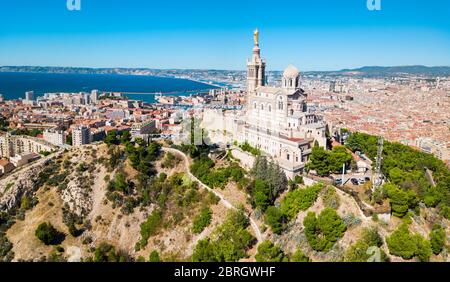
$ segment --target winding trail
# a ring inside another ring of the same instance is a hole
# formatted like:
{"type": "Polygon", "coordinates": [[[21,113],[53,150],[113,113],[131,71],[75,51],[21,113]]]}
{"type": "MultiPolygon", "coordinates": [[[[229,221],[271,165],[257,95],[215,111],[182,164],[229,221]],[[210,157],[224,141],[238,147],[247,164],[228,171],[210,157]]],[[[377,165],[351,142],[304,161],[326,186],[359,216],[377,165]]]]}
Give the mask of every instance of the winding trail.
{"type": "MultiPolygon", "coordinates": [[[[237,210],[237,208],[227,200],[224,196],[214,189],[213,189],[202,182],[195,176],[190,172],[190,161],[186,154],[179,150],[173,148],[163,147],[162,146],[162,150],[166,152],[170,152],[174,154],[182,156],[184,160],[185,166],[186,171],[189,177],[199,183],[201,187],[211,192],[220,198],[220,202],[227,208],[230,209],[237,210]]],[[[256,222],[251,215],[245,214],[249,220],[258,242],[259,245],[263,240],[262,234],[256,222]]]]}

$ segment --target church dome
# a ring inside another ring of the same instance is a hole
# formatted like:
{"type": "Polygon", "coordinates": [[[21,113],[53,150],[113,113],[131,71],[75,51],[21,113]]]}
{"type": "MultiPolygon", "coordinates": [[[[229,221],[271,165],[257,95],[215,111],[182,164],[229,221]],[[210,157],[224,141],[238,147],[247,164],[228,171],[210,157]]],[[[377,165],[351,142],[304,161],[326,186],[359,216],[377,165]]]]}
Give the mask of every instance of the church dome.
{"type": "Polygon", "coordinates": [[[289,65],[285,70],[283,74],[284,77],[287,78],[295,78],[299,76],[299,71],[295,66],[291,65],[289,65]]]}

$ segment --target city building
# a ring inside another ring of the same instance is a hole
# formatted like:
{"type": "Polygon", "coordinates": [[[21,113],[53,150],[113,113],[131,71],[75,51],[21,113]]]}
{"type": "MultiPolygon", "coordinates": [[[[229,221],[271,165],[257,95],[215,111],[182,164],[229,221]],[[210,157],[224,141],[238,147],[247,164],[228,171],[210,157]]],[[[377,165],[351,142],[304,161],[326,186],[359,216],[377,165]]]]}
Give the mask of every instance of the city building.
{"type": "Polygon", "coordinates": [[[92,90],[91,93],[90,98],[93,104],[97,104],[99,100],[99,91],[97,90],[92,90]]]}
{"type": "Polygon", "coordinates": [[[142,138],[151,133],[156,129],[156,124],[155,120],[149,120],[138,123],[134,123],[131,128],[131,134],[132,138],[138,138],[136,137],[142,138]]]}
{"type": "MultiPolygon", "coordinates": [[[[253,54],[251,60],[247,61],[247,107],[245,115],[238,113],[231,118],[236,124],[230,129],[222,128],[222,135],[231,134],[233,139],[241,143],[245,142],[262,151],[265,155],[269,156],[283,168],[287,176],[291,178],[296,174],[302,172],[315,143],[326,148],[326,126],[321,117],[317,115],[308,108],[307,101],[307,95],[304,90],[300,88],[300,73],[296,67],[289,65],[284,72],[281,82],[281,87],[267,86],[265,70],[266,62],[261,57],[259,43],[259,32],[255,30],[253,54]]],[[[221,111],[206,111],[207,119],[213,122],[205,122],[207,129],[217,132],[221,124],[220,120],[224,118],[221,111]],[[216,114],[217,116],[210,116],[216,114]]]]}
{"type": "Polygon", "coordinates": [[[42,152],[51,152],[57,148],[44,140],[33,137],[21,135],[16,136],[8,134],[0,135],[0,157],[8,158],[25,153],[34,153],[39,154],[42,152]]]}
{"type": "Polygon", "coordinates": [[[14,166],[11,162],[6,159],[0,159],[0,176],[1,176],[12,171],[15,167],[14,166]]]}
{"type": "Polygon", "coordinates": [[[40,154],[34,153],[21,153],[23,154],[18,154],[10,158],[11,163],[16,167],[22,166],[28,163],[38,159],[40,158],[40,154]]]}
{"type": "Polygon", "coordinates": [[[89,127],[85,126],[80,126],[72,130],[72,145],[75,146],[79,146],[89,144],[91,140],[89,127]]]}
{"type": "Polygon", "coordinates": [[[33,101],[34,99],[34,91],[28,91],[26,92],[25,93],[25,100],[28,101],[33,101]]]}
{"type": "Polygon", "coordinates": [[[48,142],[52,144],[57,146],[61,146],[65,144],[65,132],[61,130],[55,129],[45,129],[43,133],[43,139],[48,142]]]}
{"type": "Polygon", "coordinates": [[[91,104],[91,97],[89,93],[85,93],[83,94],[84,98],[83,101],[84,99],[84,105],[88,105],[91,104]]]}

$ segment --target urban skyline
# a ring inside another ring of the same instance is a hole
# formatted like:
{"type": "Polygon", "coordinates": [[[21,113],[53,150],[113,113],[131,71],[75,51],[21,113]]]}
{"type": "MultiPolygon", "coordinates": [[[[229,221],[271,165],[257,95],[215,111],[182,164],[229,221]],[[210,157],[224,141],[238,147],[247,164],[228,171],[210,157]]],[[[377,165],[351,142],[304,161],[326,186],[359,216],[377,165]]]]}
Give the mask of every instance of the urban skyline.
{"type": "Polygon", "coordinates": [[[132,5],[122,5],[113,1],[82,1],[81,11],[69,11],[66,7],[66,1],[29,1],[4,3],[0,12],[1,18],[8,28],[0,28],[0,53],[9,55],[0,57],[0,65],[19,65],[85,67],[142,67],[168,69],[223,69],[242,70],[241,61],[245,56],[249,42],[243,35],[257,28],[264,30],[264,46],[268,51],[261,55],[271,62],[267,70],[282,70],[290,63],[297,65],[304,71],[336,70],[374,65],[390,66],[399,65],[416,65],[441,66],[450,65],[449,16],[449,2],[436,0],[432,6],[422,1],[382,1],[382,9],[378,11],[368,11],[365,0],[339,1],[294,1],[279,5],[270,5],[266,0],[255,6],[248,2],[239,3],[239,9],[235,9],[237,1],[208,3],[201,1],[175,1],[173,6],[161,3],[137,1],[132,5]],[[290,14],[284,9],[289,6],[290,14]]]}

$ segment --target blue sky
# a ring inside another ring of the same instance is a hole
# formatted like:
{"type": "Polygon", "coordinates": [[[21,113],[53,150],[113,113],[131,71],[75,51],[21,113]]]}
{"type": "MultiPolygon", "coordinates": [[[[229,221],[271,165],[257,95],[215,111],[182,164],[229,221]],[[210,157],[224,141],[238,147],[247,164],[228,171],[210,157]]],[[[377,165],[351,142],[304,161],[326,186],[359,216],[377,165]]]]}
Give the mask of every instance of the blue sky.
{"type": "Polygon", "coordinates": [[[149,0],[81,0],[81,11],[67,11],[66,0],[15,0],[0,2],[0,65],[80,66],[93,67],[205,68],[224,69],[245,69],[245,61],[251,54],[253,29],[259,27],[262,52],[268,63],[268,69],[280,70],[292,63],[302,70],[332,70],[370,65],[450,65],[450,0],[381,0],[382,11],[369,11],[366,6],[367,0],[288,0],[281,1],[253,0],[182,0],[159,1],[149,0]]]}

